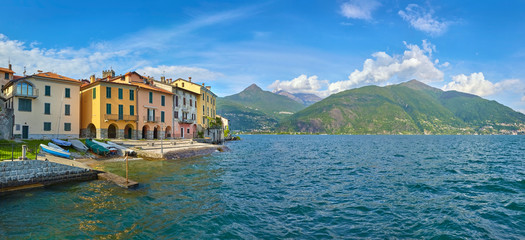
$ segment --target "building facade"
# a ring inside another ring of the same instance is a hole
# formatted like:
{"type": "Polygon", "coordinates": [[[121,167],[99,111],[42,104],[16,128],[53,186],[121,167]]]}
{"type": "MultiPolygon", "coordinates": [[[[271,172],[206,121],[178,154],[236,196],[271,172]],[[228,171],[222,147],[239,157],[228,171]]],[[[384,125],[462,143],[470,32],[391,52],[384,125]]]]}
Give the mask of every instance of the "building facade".
{"type": "Polygon", "coordinates": [[[101,79],[97,81],[92,76],[90,83],[81,87],[81,125],[80,136],[88,138],[103,138],[138,139],[137,122],[138,118],[137,109],[137,87],[129,84],[114,82],[107,78],[101,79]]]}
{"type": "Polygon", "coordinates": [[[160,81],[155,81],[155,85],[165,90],[170,91],[174,94],[172,98],[173,104],[173,138],[185,138],[189,139],[197,137],[197,102],[198,94],[176,86],[172,85],[172,79],[166,79],[162,76],[160,81]]]}
{"type": "Polygon", "coordinates": [[[123,83],[132,85],[136,87],[137,101],[136,103],[138,119],[137,123],[138,135],[140,139],[164,139],[173,137],[173,100],[172,102],[173,93],[164,89],[155,86],[153,80],[142,76],[135,72],[128,72],[123,76],[117,77],[110,81],[114,82],[123,83]]]}
{"type": "Polygon", "coordinates": [[[70,138],[78,138],[80,129],[80,81],[49,72],[44,73],[40,73],[24,77],[10,80],[3,88],[6,100],[6,107],[13,109],[14,120],[13,133],[13,138],[31,139],[70,138]]]}
{"type": "Polygon", "coordinates": [[[210,86],[200,85],[191,81],[191,77],[187,80],[180,78],[172,82],[172,85],[190,92],[197,94],[197,117],[196,119],[199,127],[198,131],[202,131],[209,127],[209,118],[216,118],[216,100],[217,96],[212,92],[210,86]]]}

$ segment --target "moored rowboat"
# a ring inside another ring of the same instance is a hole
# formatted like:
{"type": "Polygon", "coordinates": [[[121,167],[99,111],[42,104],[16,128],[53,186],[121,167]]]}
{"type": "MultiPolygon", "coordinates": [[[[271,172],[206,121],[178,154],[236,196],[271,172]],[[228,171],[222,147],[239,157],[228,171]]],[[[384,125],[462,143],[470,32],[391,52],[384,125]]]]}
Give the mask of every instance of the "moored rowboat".
{"type": "Polygon", "coordinates": [[[78,151],[82,152],[86,152],[88,149],[89,148],[85,146],[81,141],[74,139],[70,140],[68,140],[71,144],[73,147],[74,148],[78,151]]]}
{"type": "Polygon", "coordinates": [[[45,152],[53,155],[61,157],[68,158],[70,157],[70,153],[65,151],[64,150],[60,148],[56,148],[44,145],[45,144],[40,144],[40,148],[45,152]]]}
{"type": "Polygon", "coordinates": [[[110,152],[110,150],[96,143],[92,140],[90,139],[86,139],[86,144],[88,148],[92,150],[95,154],[97,154],[105,156],[109,154],[110,152]]]}
{"type": "Polygon", "coordinates": [[[71,146],[71,142],[65,141],[59,139],[53,138],[55,139],[51,139],[52,142],[58,145],[67,147],[71,146]]]}

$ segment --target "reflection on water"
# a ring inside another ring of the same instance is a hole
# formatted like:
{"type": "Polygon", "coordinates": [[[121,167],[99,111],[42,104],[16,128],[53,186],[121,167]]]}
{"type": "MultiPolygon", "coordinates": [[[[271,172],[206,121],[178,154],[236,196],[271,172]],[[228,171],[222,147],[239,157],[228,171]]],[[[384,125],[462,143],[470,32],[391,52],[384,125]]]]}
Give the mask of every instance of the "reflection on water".
{"type": "MultiPolygon", "coordinates": [[[[521,136],[245,136],[243,141],[230,143],[232,151],[198,158],[166,161],[129,161],[130,178],[141,183],[137,190],[123,189],[105,181],[94,181],[59,185],[1,196],[0,201],[0,235],[9,239],[52,239],[56,238],[89,239],[143,239],[172,238],[192,239],[211,238],[419,238],[482,238],[519,239],[525,237],[525,153],[525,137],[521,136]]],[[[104,163],[101,168],[125,176],[125,162],[104,163]]]]}

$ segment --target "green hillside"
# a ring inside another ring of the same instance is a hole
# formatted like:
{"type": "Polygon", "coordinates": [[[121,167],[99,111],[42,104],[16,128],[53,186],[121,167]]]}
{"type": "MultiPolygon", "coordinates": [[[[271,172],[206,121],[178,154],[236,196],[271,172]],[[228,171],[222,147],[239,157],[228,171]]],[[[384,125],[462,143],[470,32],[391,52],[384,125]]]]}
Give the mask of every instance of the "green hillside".
{"type": "Polygon", "coordinates": [[[402,84],[383,87],[370,86],[349,90],[335,94],[300,111],[281,122],[279,130],[319,133],[344,134],[463,134],[486,133],[502,133],[502,131],[519,129],[519,124],[525,124],[525,115],[515,111],[494,101],[490,101],[477,96],[453,91],[445,92],[439,89],[434,88],[417,81],[413,80],[402,84]]]}
{"type": "Polygon", "coordinates": [[[254,83],[240,93],[222,98],[218,98],[217,103],[217,113],[229,119],[232,130],[252,131],[259,130],[274,130],[279,121],[300,110],[306,108],[303,105],[287,97],[272,93],[268,91],[264,91],[256,85],[254,83]]]}

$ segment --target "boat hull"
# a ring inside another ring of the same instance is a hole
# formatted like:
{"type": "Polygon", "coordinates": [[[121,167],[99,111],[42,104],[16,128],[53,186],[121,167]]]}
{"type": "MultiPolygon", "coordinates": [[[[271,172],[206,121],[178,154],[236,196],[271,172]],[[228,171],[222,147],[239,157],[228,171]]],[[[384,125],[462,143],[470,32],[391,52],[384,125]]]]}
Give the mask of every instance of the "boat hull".
{"type": "Polygon", "coordinates": [[[71,142],[65,141],[58,139],[52,139],[51,141],[55,144],[59,145],[60,146],[68,147],[71,146],[71,142]]]}
{"type": "Polygon", "coordinates": [[[110,150],[96,143],[89,139],[86,139],[86,144],[88,148],[92,150],[95,154],[106,156],[110,154],[110,150]]]}
{"type": "Polygon", "coordinates": [[[62,149],[60,149],[44,145],[45,144],[40,144],[40,148],[45,152],[59,157],[70,158],[70,153],[68,152],[66,152],[62,149]]]}

